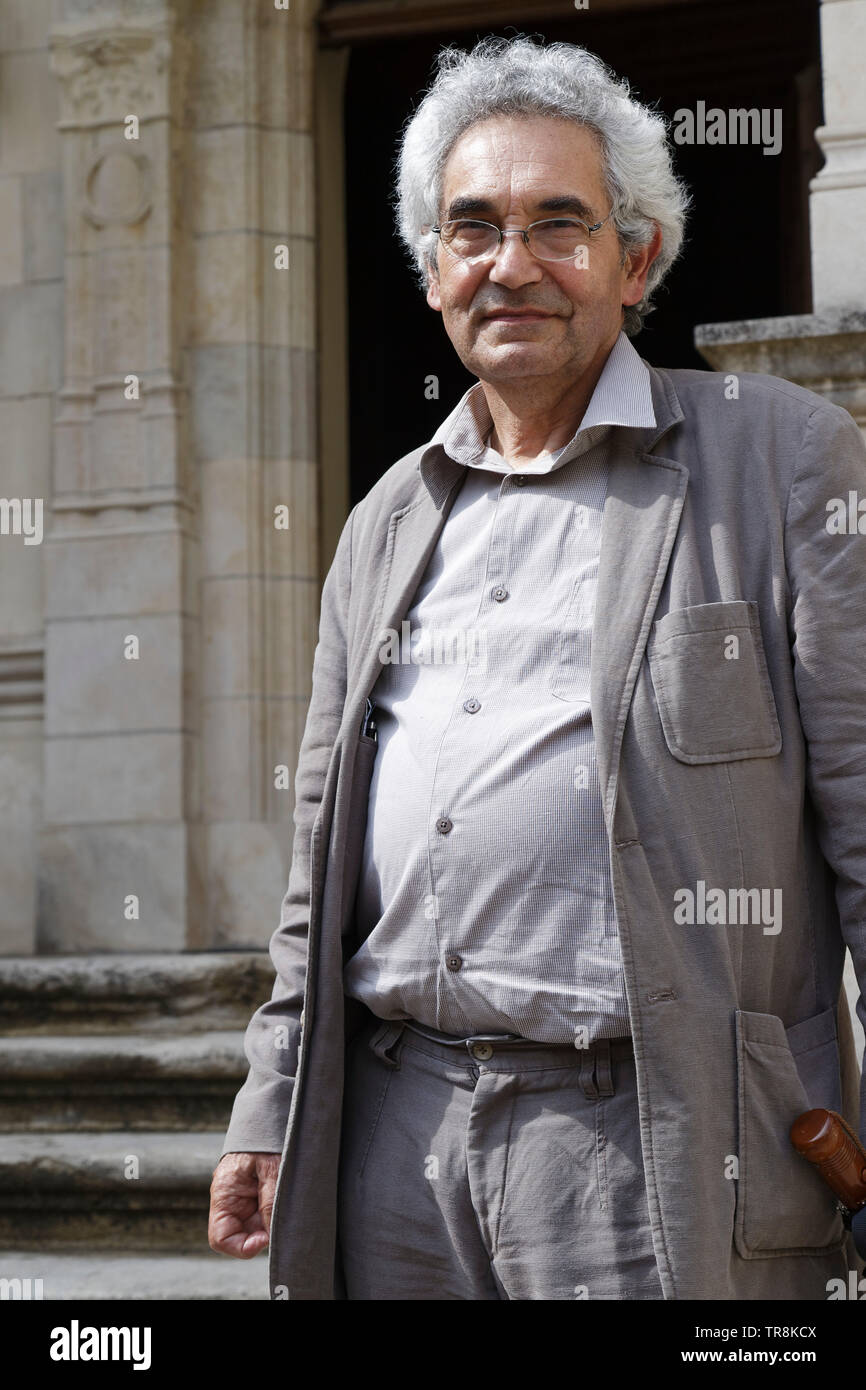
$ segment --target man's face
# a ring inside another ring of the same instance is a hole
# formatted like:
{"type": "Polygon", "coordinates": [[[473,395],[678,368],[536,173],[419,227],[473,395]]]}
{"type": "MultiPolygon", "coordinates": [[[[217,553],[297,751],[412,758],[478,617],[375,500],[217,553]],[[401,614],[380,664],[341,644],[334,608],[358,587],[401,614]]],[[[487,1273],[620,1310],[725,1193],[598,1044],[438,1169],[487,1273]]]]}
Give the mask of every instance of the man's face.
{"type": "MultiPolygon", "coordinates": [[[[438,273],[432,270],[427,303],[442,312],[445,329],[465,367],[482,380],[506,382],[518,378],[560,374],[567,379],[612,346],[622,326],[622,304],[636,304],[643,295],[646,273],[658,249],[658,241],[623,267],[618,239],[611,220],[590,238],[586,268],[577,267],[574,261],[538,261],[519,236],[505,237],[495,258],[471,264],[453,257],[440,242],[437,253],[438,273]],[[493,317],[498,311],[538,310],[537,317],[493,317]]],[[[556,117],[495,117],[470,127],[454,145],[445,166],[441,220],[471,216],[507,229],[555,216],[576,216],[592,225],[610,212],[610,199],[604,188],[600,150],[595,137],[586,128],[556,117]],[[549,199],[573,198],[573,207],[549,206],[549,199]]]]}

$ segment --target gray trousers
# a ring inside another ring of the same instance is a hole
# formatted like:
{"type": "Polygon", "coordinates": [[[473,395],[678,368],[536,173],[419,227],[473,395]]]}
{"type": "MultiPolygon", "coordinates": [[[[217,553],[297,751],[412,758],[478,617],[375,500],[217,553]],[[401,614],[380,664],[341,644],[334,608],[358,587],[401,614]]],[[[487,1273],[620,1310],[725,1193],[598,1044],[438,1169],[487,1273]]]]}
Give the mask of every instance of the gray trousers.
{"type": "Polygon", "coordinates": [[[587,1050],[478,1036],[454,1044],[442,1041],[447,1035],[377,1019],[363,1027],[348,1045],[339,1184],[338,1237],[349,1300],[662,1299],[653,1250],[641,1159],[634,1061],[628,1043],[599,1043],[587,1050]]]}

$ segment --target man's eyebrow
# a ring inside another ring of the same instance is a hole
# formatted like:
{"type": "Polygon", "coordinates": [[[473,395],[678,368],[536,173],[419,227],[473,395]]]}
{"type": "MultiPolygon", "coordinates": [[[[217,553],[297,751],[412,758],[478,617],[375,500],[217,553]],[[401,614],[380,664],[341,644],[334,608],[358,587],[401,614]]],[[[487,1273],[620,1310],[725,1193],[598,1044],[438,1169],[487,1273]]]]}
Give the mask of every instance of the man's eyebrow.
{"type": "MultiPolygon", "coordinates": [[[[553,213],[562,212],[570,213],[591,223],[596,219],[592,208],[576,195],[557,195],[539,201],[534,206],[537,211],[553,213]]],[[[491,200],[482,196],[470,195],[460,195],[451,200],[444,220],[451,220],[462,217],[468,217],[495,214],[495,207],[491,200]]]]}

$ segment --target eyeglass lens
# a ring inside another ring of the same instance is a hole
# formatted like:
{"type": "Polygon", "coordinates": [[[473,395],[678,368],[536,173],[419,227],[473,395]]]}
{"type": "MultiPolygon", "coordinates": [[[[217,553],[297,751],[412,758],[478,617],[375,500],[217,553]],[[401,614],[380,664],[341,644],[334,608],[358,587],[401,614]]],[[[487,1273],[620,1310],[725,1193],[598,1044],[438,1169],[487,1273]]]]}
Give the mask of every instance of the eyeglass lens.
{"type": "MultiPolygon", "coordinates": [[[[538,257],[544,259],[568,259],[589,243],[590,236],[584,223],[571,219],[551,219],[534,224],[528,231],[530,249],[538,257]]],[[[480,221],[456,220],[443,224],[441,232],[442,240],[452,253],[467,260],[482,259],[495,253],[499,242],[498,230],[493,226],[480,221]]]]}

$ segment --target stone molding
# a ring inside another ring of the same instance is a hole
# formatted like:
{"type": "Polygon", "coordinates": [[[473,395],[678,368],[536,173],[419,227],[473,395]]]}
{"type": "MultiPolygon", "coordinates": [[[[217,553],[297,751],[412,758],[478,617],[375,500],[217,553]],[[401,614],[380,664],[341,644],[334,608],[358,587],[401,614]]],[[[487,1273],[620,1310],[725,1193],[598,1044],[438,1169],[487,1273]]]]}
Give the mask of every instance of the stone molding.
{"type": "Polygon", "coordinates": [[[29,636],[0,636],[0,720],[42,718],[44,666],[44,646],[42,634],[29,636]]]}
{"type": "Polygon", "coordinates": [[[52,69],[58,77],[61,97],[60,130],[116,124],[132,112],[142,121],[169,117],[173,108],[173,84],[184,79],[180,70],[187,54],[181,38],[177,7],[167,7],[148,20],[128,21],[110,10],[53,28],[50,37],[52,69]]]}
{"type": "Polygon", "coordinates": [[[803,315],[700,325],[694,331],[695,346],[714,369],[727,373],[754,372],[778,376],[803,386],[846,408],[862,428],[866,427],[866,311],[852,309],[846,312],[803,315]]]}

